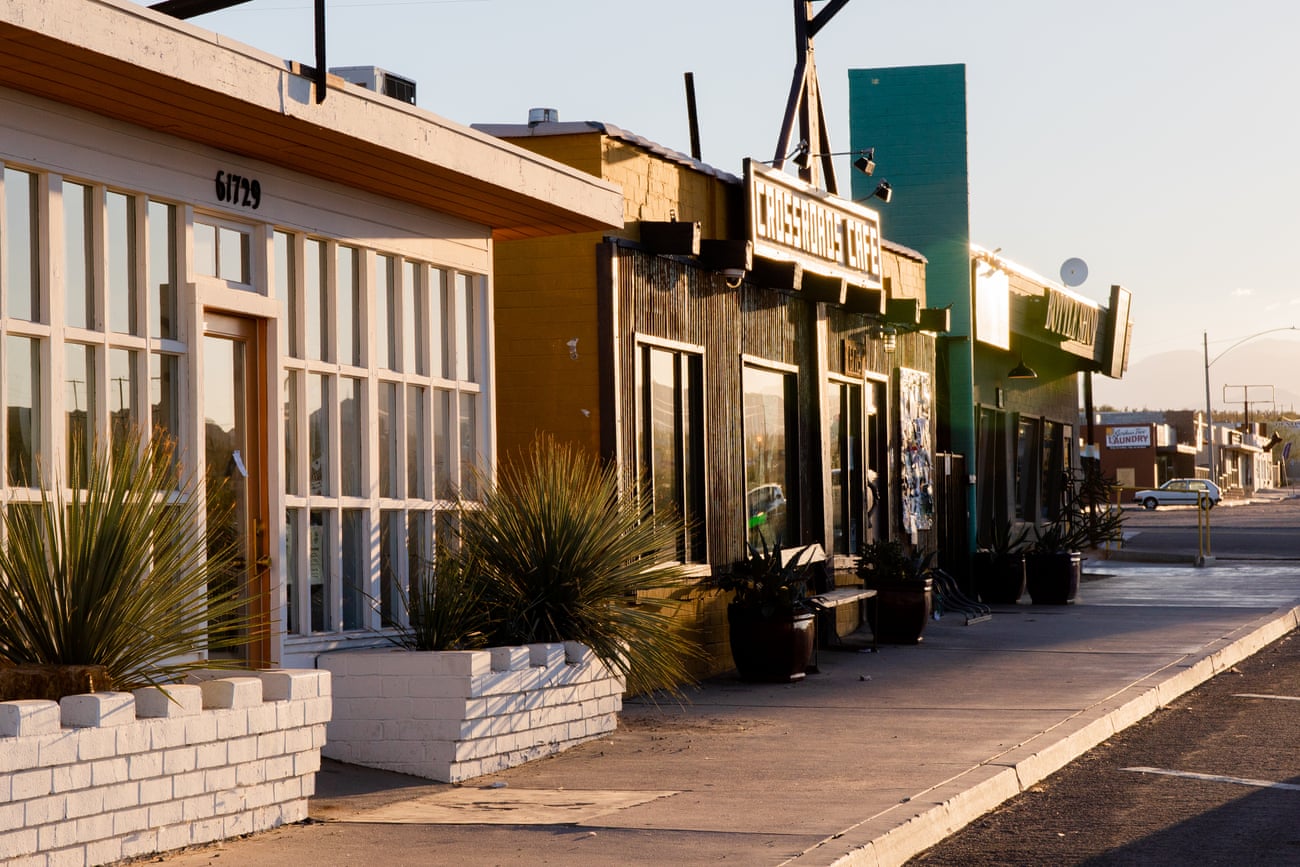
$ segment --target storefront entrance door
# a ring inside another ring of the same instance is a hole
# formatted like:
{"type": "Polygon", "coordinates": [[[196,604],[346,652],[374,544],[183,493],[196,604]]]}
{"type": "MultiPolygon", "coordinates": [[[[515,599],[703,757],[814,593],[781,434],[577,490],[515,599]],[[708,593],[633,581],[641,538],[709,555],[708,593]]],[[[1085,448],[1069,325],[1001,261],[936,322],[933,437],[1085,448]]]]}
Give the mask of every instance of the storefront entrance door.
{"type": "Polygon", "coordinates": [[[254,625],[248,628],[248,644],[241,649],[212,654],[244,659],[251,668],[270,666],[270,565],[267,517],[264,360],[258,320],[209,312],[205,314],[205,334],[203,344],[203,410],[207,481],[208,547],[232,542],[237,552],[233,568],[224,580],[226,585],[246,587],[246,613],[254,625]]]}

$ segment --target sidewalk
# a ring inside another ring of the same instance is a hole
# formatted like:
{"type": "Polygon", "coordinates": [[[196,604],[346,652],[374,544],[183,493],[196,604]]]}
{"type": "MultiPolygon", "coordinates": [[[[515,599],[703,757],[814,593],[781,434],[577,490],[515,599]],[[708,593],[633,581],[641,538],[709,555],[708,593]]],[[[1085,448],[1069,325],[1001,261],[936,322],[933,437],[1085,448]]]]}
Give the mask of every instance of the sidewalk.
{"type": "Polygon", "coordinates": [[[327,762],[319,775],[312,822],[165,858],[169,864],[332,865],[379,863],[386,865],[606,864],[883,865],[901,863],[1179,695],[1296,627],[1300,613],[1300,571],[1293,566],[1221,566],[1211,569],[1102,561],[1089,566],[1078,604],[1063,607],[999,606],[991,621],[965,626],[958,615],[931,623],[921,646],[883,646],[878,653],[821,651],[821,672],[793,685],[753,685],[722,677],[695,690],[687,707],[628,702],[617,732],[562,754],[456,787],[327,762]]]}

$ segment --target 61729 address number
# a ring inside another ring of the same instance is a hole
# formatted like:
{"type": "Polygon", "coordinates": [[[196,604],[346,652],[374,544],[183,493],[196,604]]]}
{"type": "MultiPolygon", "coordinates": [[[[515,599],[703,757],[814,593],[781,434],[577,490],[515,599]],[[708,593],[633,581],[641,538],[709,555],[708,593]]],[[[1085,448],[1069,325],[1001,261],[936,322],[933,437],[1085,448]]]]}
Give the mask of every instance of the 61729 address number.
{"type": "Polygon", "coordinates": [[[215,179],[215,188],[218,201],[252,209],[256,209],[260,206],[261,192],[261,186],[259,181],[231,173],[227,173],[223,170],[218,170],[215,179]]]}

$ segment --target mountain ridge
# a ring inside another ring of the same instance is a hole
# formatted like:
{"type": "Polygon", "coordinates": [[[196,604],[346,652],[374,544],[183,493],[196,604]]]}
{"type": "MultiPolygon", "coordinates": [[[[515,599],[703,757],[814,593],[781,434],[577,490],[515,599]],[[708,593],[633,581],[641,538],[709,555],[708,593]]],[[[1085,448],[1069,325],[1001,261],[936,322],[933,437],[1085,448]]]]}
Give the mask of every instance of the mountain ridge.
{"type": "MultiPolygon", "coordinates": [[[[1211,399],[1214,411],[1243,411],[1243,396],[1250,397],[1250,416],[1264,417],[1284,412],[1293,413],[1300,404],[1300,342],[1284,340],[1261,340],[1248,344],[1230,348],[1232,352],[1210,360],[1211,399]],[[1229,400],[1224,401],[1225,385],[1229,400]]],[[[1095,409],[1104,406],[1118,410],[1151,410],[1206,409],[1205,355],[1198,351],[1176,350],[1149,356],[1131,364],[1124,377],[1118,381],[1097,374],[1093,378],[1093,401],[1095,409]]]]}

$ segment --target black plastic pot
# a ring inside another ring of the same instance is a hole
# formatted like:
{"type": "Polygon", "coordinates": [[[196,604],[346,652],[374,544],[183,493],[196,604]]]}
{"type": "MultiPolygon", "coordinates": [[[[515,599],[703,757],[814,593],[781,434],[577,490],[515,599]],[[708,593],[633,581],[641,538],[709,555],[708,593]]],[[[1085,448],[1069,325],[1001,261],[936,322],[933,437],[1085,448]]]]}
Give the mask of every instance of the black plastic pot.
{"type": "Polygon", "coordinates": [[[1029,553],[1025,555],[1026,586],[1032,602],[1036,604],[1063,605],[1072,603],[1077,596],[1081,575],[1082,554],[1077,551],[1044,553],[1029,553]]]}
{"type": "Polygon", "coordinates": [[[986,604],[1016,604],[1023,595],[1026,588],[1026,573],[1024,556],[1021,552],[994,557],[989,551],[979,551],[974,554],[973,565],[975,576],[975,588],[980,600],[986,604]]]}
{"type": "Polygon", "coordinates": [[[866,586],[877,591],[877,595],[867,603],[867,611],[869,624],[878,643],[895,644],[918,644],[932,613],[932,578],[927,578],[922,581],[869,581],[866,586]]]}
{"type": "Polygon", "coordinates": [[[759,609],[751,606],[738,606],[733,603],[728,606],[729,636],[731,651],[740,678],[747,681],[780,683],[804,680],[813,649],[815,616],[810,612],[781,617],[764,617],[759,609]]]}

